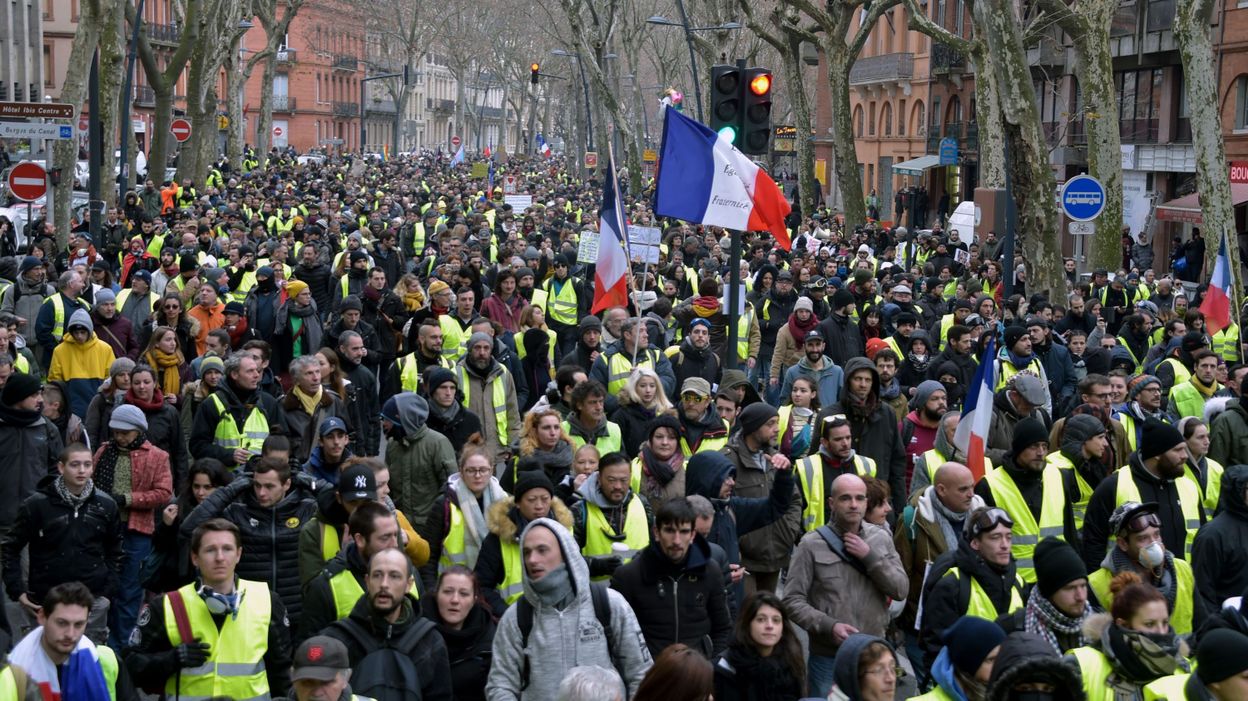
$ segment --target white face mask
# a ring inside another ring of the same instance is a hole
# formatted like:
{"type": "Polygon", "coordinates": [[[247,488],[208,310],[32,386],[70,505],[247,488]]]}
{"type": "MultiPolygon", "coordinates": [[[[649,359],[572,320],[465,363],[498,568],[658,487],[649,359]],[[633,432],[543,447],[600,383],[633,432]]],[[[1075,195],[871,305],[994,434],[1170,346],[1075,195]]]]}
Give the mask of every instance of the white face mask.
{"type": "Polygon", "coordinates": [[[1159,541],[1155,541],[1139,551],[1138,558],[1140,564],[1150,569],[1155,569],[1161,566],[1165,563],[1165,549],[1163,544],[1159,541]]]}

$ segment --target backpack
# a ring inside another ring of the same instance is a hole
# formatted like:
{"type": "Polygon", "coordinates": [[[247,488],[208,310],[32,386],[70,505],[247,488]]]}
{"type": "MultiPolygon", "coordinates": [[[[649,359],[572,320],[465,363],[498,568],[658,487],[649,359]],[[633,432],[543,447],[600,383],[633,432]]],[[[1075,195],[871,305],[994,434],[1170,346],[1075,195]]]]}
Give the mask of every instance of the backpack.
{"type": "MultiPolygon", "coordinates": [[[[528,638],[533,626],[533,607],[526,597],[521,597],[517,602],[516,620],[521,636],[521,652],[524,658],[520,679],[521,692],[528,687],[531,669],[527,649],[528,638]]],[[[595,615],[604,630],[610,658],[614,661],[615,657],[611,632],[611,613],[606,583],[590,582],[590,592],[595,615]]],[[[622,679],[627,679],[622,670],[618,670],[622,679]]],[[[359,690],[354,686],[354,679],[352,683],[353,690],[359,690]]]]}
{"type": "Polygon", "coordinates": [[[353,668],[350,683],[353,693],[380,701],[421,701],[422,678],[411,655],[424,637],[435,630],[434,624],[426,618],[417,617],[410,628],[397,640],[387,640],[379,647],[370,633],[357,623],[349,618],[337,621],[331,626],[341,631],[368,652],[353,668]]]}

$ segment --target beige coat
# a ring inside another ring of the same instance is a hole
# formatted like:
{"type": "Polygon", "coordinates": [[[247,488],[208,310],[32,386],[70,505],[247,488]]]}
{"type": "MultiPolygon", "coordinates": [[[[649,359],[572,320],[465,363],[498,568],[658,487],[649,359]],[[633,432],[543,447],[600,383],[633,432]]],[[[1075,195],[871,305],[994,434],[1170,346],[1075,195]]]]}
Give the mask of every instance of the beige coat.
{"type": "Polygon", "coordinates": [[[787,321],[777,332],[770,371],[770,378],[774,380],[780,380],[784,370],[798,362],[804,356],[804,339],[794,339],[787,321]]]}

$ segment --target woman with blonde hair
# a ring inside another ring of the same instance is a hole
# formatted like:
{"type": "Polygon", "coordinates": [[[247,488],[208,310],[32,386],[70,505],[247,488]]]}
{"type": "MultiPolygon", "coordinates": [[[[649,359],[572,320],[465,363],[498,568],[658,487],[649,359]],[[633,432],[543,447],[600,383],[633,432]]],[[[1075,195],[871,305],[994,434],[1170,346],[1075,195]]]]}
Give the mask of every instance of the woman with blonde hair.
{"type": "Polygon", "coordinates": [[[564,428],[562,418],[556,410],[547,410],[529,412],[525,417],[519,441],[519,455],[515,467],[506,471],[501,480],[504,488],[511,492],[523,472],[539,470],[543,471],[552,484],[558,484],[569,474],[573,460],[573,449],[570,436],[564,428]]]}
{"type": "Polygon", "coordinates": [[[618,425],[622,433],[622,449],[630,459],[636,458],[649,436],[649,423],[660,415],[676,415],[676,410],[664,392],[658,375],[650,367],[638,367],[633,370],[626,384],[618,396],[620,405],[610,417],[610,421],[618,425]]]}
{"type": "Polygon", "coordinates": [[[424,307],[426,299],[426,295],[418,276],[413,273],[406,273],[400,278],[393,291],[403,301],[406,311],[414,312],[424,307]]]}

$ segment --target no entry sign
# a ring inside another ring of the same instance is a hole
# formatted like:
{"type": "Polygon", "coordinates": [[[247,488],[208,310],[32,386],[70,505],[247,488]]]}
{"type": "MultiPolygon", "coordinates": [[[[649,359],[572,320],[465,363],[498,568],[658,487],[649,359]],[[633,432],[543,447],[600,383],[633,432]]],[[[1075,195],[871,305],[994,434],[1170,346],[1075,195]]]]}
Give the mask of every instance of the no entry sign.
{"type": "Polygon", "coordinates": [[[8,177],[8,186],[11,193],[19,200],[30,202],[38,199],[46,194],[47,186],[47,177],[44,168],[35,162],[22,162],[12,168],[8,177]]]}
{"type": "Polygon", "coordinates": [[[188,140],[191,135],[191,124],[187,119],[174,119],[170,126],[170,132],[178,143],[182,143],[188,140]]]}
{"type": "Polygon", "coordinates": [[[451,142],[452,146],[458,148],[462,142],[460,137],[458,135],[451,137],[451,142]]]}

